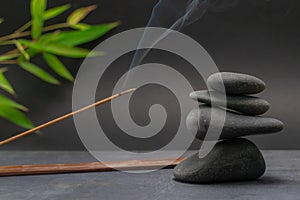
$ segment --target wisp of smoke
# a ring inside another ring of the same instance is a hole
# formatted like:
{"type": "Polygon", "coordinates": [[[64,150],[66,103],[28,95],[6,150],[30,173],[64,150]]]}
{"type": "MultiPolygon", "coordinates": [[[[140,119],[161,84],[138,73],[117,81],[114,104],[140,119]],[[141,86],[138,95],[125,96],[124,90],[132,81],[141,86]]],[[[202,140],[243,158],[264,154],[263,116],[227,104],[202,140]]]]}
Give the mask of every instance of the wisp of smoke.
{"type": "MultiPolygon", "coordinates": [[[[160,0],[153,9],[152,14],[147,24],[147,27],[162,27],[168,29],[162,35],[152,42],[152,48],[158,42],[168,35],[171,30],[179,31],[186,26],[196,21],[204,15],[207,10],[209,6],[209,0],[187,0],[189,1],[181,0],[160,0]]],[[[130,68],[134,66],[139,65],[143,59],[149,51],[145,51],[144,50],[142,54],[141,51],[137,50],[132,60],[130,68]]],[[[147,39],[147,30],[143,35],[137,48],[138,50],[141,45],[142,47],[144,42],[150,42],[147,39]]]]}
{"type": "MultiPolygon", "coordinates": [[[[160,0],[154,7],[150,18],[147,24],[147,27],[162,27],[168,29],[162,34],[154,41],[152,41],[151,47],[153,47],[161,40],[165,37],[173,30],[180,31],[184,27],[198,20],[207,11],[209,4],[209,0],[160,0]]],[[[144,51],[137,50],[146,43],[149,43],[148,39],[148,33],[149,32],[145,31],[140,41],[136,51],[129,67],[129,70],[135,66],[139,65],[148,53],[151,48],[144,51]]],[[[122,89],[126,88],[127,82],[133,74],[128,73],[123,85],[122,89]]]]}

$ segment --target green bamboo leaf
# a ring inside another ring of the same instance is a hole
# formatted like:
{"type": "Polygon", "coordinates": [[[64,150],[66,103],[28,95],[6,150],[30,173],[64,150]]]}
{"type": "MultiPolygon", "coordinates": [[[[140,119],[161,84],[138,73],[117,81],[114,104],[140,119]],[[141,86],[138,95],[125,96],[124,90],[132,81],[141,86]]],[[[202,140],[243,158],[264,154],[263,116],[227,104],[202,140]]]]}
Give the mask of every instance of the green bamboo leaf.
{"type": "MultiPolygon", "coordinates": [[[[71,7],[70,6],[69,4],[65,4],[67,5],[60,6],[53,8],[50,9],[45,11],[43,18],[45,21],[49,19],[53,18],[59,15],[71,7]]],[[[18,29],[16,32],[22,32],[28,28],[32,25],[32,21],[30,21],[28,22],[18,29]]]]}
{"type": "Polygon", "coordinates": [[[119,22],[115,22],[113,23],[97,25],[93,26],[88,29],[85,30],[71,31],[62,32],[53,37],[51,42],[59,43],[70,46],[75,46],[92,41],[102,36],[109,31],[115,27],[119,25],[119,22]]]}
{"type": "Polygon", "coordinates": [[[44,34],[40,37],[38,42],[43,44],[45,45],[49,43],[54,41],[61,32],[60,31],[56,31],[51,33],[45,34],[44,34]]]}
{"type": "Polygon", "coordinates": [[[20,54],[9,54],[7,55],[1,55],[0,58],[0,62],[3,61],[10,60],[10,59],[18,57],[20,54]]]}
{"type": "Polygon", "coordinates": [[[10,121],[24,128],[29,129],[33,128],[34,126],[30,120],[20,111],[14,108],[7,106],[0,105],[0,117],[1,117],[10,121]]]}
{"type": "Polygon", "coordinates": [[[79,24],[71,25],[70,25],[73,29],[84,30],[88,29],[92,26],[87,24],[81,23],[77,23],[79,24]]]}
{"type": "Polygon", "coordinates": [[[67,10],[71,7],[70,4],[65,4],[67,5],[64,5],[52,8],[45,11],[44,16],[44,20],[47,20],[55,17],[61,14],[67,10]]]}
{"type": "Polygon", "coordinates": [[[0,88],[1,88],[6,91],[9,92],[9,93],[14,95],[15,93],[11,85],[8,81],[4,75],[3,71],[0,69],[0,88]]]}
{"type": "Polygon", "coordinates": [[[3,18],[0,18],[0,24],[2,24],[4,20],[3,18]]]}
{"type": "Polygon", "coordinates": [[[90,50],[76,47],[73,47],[57,43],[50,43],[52,44],[47,44],[47,45],[44,49],[44,51],[57,55],[62,56],[73,58],[83,58],[87,57],[103,55],[101,52],[97,52],[91,51],[90,50]]]}
{"type": "Polygon", "coordinates": [[[44,81],[53,84],[59,84],[59,81],[48,73],[34,64],[27,62],[22,61],[18,63],[23,69],[31,73],[39,78],[44,81]]]}
{"type": "Polygon", "coordinates": [[[43,53],[43,55],[44,59],[51,68],[58,74],[64,78],[70,81],[74,81],[74,79],[70,72],[68,70],[59,59],[55,56],[51,54],[45,53],[43,53]]]}
{"type": "Polygon", "coordinates": [[[35,56],[38,52],[38,51],[32,48],[28,48],[25,50],[26,52],[31,58],[35,56]]]}
{"type": "Polygon", "coordinates": [[[47,1],[45,0],[31,0],[31,9],[32,23],[32,27],[31,29],[32,33],[32,38],[36,39],[37,38],[41,35],[44,22],[44,12],[46,7],[47,1]]]}
{"type": "Polygon", "coordinates": [[[39,51],[46,52],[57,55],[62,56],[73,58],[83,58],[89,56],[89,57],[94,56],[98,56],[103,54],[100,52],[91,51],[86,49],[75,47],[73,47],[58,43],[47,43],[47,45],[44,44],[40,42],[32,42],[27,40],[21,39],[20,38],[20,43],[37,50],[39,51]]]}
{"type": "Polygon", "coordinates": [[[97,8],[97,6],[95,5],[90,6],[81,8],[80,8],[71,13],[67,19],[67,23],[71,25],[75,25],[76,24],[86,17],[89,13],[97,8]]]}
{"type": "Polygon", "coordinates": [[[2,95],[0,95],[0,107],[3,106],[11,107],[14,108],[19,109],[24,111],[28,111],[28,109],[24,106],[6,97],[2,95]]]}

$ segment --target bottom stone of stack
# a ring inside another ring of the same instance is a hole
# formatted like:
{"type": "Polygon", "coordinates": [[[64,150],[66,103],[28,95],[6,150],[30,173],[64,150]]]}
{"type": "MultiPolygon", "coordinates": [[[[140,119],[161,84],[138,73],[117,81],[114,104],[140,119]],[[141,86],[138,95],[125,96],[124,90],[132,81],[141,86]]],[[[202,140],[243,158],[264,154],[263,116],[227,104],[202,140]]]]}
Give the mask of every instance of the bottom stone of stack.
{"type": "Polygon", "coordinates": [[[263,175],[265,171],[265,162],[263,157],[260,151],[255,144],[248,140],[243,138],[237,138],[231,139],[223,140],[217,143],[213,149],[208,155],[203,158],[199,158],[198,153],[194,154],[179,164],[175,167],[173,173],[176,180],[184,182],[197,183],[229,182],[232,181],[244,181],[253,180],[257,179],[263,175]]]}

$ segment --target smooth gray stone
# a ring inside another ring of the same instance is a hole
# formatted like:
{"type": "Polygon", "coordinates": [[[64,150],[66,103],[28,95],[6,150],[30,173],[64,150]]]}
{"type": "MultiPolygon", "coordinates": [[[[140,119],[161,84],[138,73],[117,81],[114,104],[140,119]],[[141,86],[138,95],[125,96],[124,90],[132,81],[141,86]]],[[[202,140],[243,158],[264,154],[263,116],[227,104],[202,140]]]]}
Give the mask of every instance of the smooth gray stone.
{"type": "Polygon", "coordinates": [[[207,82],[208,87],[218,91],[222,92],[222,79],[223,81],[224,87],[227,94],[256,94],[263,91],[265,88],[265,83],[261,80],[253,76],[245,74],[229,72],[221,72],[219,73],[215,73],[208,77],[207,82]]]}
{"type": "Polygon", "coordinates": [[[231,181],[242,181],[253,180],[257,179],[263,175],[266,167],[264,159],[261,153],[255,144],[246,139],[237,138],[235,139],[231,139],[225,140],[218,142],[210,153],[205,157],[200,159],[197,153],[189,157],[175,167],[173,172],[175,179],[183,182],[198,183],[228,182],[231,181]]]}
{"type": "MultiPolygon", "coordinates": [[[[210,107],[207,105],[202,105],[197,108],[193,109],[188,115],[186,120],[187,128],[193,132],[195,132],[198,139],[203,140],[207,132],[210,123],[211,117],[211,111],[213,108],[216,113],[216,122],[220,121],[222,116],[224,116],[224,112],[226,112],[225,122],[223,127],[219,127],[222,125],[219,123],[212,123],[211,127],[213,131],[216,127],[218,129],[223,128],[219,139],[223,139],[234,138],[248,135],[265,134],[278,132],[282,130],[284,126],[282,122],[276,119],[272,118],[263,117],[255,116],[247,116],[218,108],[214,107],[210,107]]],[[[211,138],[206,138],[209,140],[211,138]]]]}
{"type": "MultiPolygon", "coordinates": [[[[243,113],[249,115],[259,115],[263,114],[268,110],[270,106],[268,102],[265,100],[257,97],[242,95],[226,95],[226,100],[227,108],[235,111],[243,113]]],[[[224,104],[225,94],[219,92],[213,91],[203,90],[199,90],[201,91],[197,91],[190,93],[190,97],[195,100],[210,105],[212,101],[215,105],[219,105],[223,106],[224,104]]]]}

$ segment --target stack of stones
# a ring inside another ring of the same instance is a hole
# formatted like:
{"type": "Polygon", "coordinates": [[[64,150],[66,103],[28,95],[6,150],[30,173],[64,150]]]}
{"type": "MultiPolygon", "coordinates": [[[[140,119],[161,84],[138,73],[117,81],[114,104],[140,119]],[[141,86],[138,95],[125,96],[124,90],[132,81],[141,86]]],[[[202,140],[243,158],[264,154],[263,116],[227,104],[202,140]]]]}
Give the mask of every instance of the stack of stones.
{"type": "MultiPolygon", "coordinates": [[[[263,99],[248,95],[262,92],[265,88],[265,83],[256,77],[244,74],[227,72],[212,74],[207,81],[209,91],[205,90],[192,92],[189,97],[203,104],[191,111],[187,118],[187,127],[191,130],[197,130],[196,138],[203,140],[206,135],[210,122],[210,117],[212,109],[221,116],[226,112],[225,122],[219,140],[211,151],[205,157],[200,158],[198,153],[191,156],[175,167],[174,172],[175,179],[185,182],[200,183],[234,181],[254,180],[262,176],[265,171],[265,161],[260,151],[255,144],[248,140],[240,137],[248,135],[263,134],[278,132],[282,130],[284,126],[282,122],[276,119],[258,116],[265,113],[269,108],[269,103],[263,99]],[[214,105],[222,105],[222,95],[226,95],[226,109],[214,105]],[[225,88],[226,94],[221,93],[223,87],[225,88]],[[210,95],[215,97],[211,99],[210,95]]],[[[219,126],[213,124],[210,126],[219,126]]]]}

